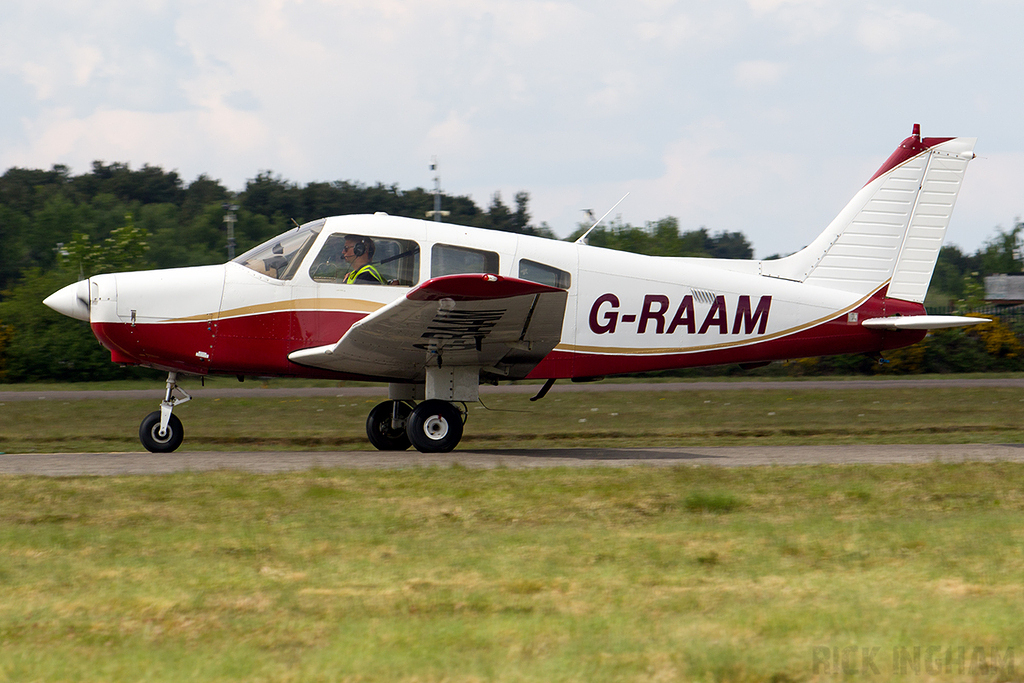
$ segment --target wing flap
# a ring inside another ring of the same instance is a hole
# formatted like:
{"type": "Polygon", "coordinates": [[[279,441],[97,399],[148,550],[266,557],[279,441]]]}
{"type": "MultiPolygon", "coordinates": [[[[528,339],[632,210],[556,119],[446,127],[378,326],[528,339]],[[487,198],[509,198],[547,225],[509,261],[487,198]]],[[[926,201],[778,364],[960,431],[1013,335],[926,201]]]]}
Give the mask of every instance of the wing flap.
{"type": "Polygon", "coordinates": [[[288,358],[299,364],[341,372],[409,381],[423,379],[426,366],[475,366],[512,379],[524,376],[559,343],[567,296],[565,290],[527,281],[487,274],[462,274],[434,278],[409,291],[406,295],[355,323],[336,344],[295,351],[288,358]]]}

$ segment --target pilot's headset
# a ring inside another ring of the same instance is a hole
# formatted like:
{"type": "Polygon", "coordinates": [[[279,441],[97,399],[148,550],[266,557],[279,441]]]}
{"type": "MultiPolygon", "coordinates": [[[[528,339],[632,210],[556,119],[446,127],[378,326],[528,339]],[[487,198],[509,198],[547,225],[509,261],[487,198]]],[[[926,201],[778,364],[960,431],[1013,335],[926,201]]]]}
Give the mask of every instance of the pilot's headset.
{"type": "Polygon", "coordinates": [[[354,238],[359,241],[357,241],[353,248],[353,254],[357,259],[368,252],[372,260],[374,249],[372,241],[369,238],[362,236],[354,238]]]}

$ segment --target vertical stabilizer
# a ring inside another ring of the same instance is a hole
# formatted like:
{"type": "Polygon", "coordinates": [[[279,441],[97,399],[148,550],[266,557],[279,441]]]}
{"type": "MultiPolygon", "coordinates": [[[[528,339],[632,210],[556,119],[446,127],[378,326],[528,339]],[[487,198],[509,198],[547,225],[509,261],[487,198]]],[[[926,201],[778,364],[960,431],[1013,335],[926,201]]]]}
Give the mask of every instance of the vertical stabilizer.
{"type": "Polygon", "coordinates": [[[923,302],[968,163],[974,156],[975,138],[921,138],[916,124],[912,135],[904,141],[822,234],[803,250],[783,259],[761,262],[761,275],[805,282],[866,295],[888,282],[888,297],[923,302]]]}

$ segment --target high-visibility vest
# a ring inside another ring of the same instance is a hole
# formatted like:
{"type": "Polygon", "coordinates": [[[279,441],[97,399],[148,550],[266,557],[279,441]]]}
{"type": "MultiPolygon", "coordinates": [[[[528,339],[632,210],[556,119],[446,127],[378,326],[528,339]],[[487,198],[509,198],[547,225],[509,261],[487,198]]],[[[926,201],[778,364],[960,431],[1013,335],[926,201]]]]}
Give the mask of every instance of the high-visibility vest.
{"type": "Polygon", "coordinates": [[[346,276],[345,281],[346,284],[353,284],[360,275],[364,273],[368,273],[381,284],[386,284],[382,277],[375,267],[371,264],[367,264],[356,271],[350,273],[346,276]]]}

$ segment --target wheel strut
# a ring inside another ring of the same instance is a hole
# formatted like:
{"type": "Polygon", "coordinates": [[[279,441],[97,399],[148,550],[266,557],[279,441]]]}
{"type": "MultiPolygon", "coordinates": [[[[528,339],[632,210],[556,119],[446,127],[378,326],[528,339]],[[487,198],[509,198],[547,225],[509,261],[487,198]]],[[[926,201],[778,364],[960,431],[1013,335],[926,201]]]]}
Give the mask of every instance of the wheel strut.
{"type": "Polygon", "coordinates": [[[173,408],[193,399],[186,391],[177,385],[177,373],[172,371],[168,375],[166,382],[166,389],[164,399],[160,405],[160,425],[158,435],[164,438],[167,434],[168,425],[172,415],[173,408]]]}

